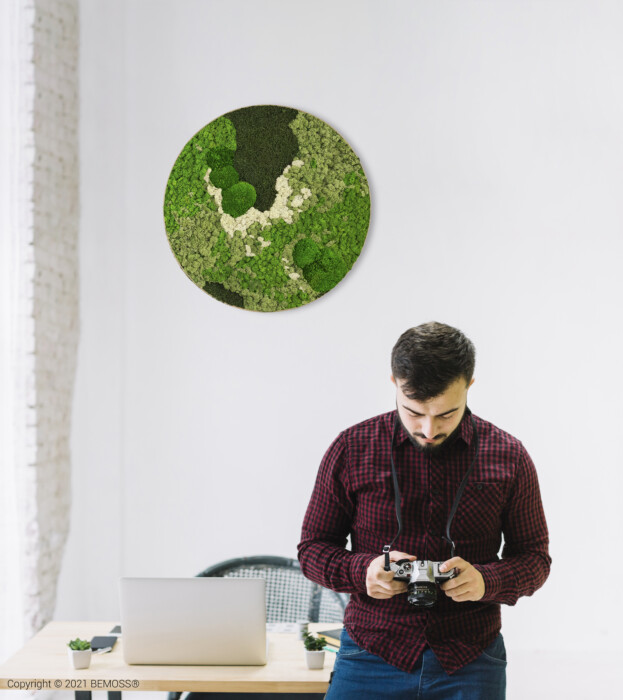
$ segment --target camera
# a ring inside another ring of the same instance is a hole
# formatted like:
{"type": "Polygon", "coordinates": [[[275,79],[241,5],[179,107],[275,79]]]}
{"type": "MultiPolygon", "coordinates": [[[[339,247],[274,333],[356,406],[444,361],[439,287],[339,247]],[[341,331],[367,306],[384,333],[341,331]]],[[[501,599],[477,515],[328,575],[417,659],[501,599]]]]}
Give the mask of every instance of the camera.
{"type": "Polygon", "coordinates": [[[439,568],[443,562],[420,560],[411,561],[406,558],[390,564],[390,570],[394,572],[394,579],[408,582],[407,591],[407,598],[409,603],[419,608],[430,608],[435,604],[437,597],[437,585],[453,578],[459,574],[455,568],[447,572],[441,572],[439,568]]]}

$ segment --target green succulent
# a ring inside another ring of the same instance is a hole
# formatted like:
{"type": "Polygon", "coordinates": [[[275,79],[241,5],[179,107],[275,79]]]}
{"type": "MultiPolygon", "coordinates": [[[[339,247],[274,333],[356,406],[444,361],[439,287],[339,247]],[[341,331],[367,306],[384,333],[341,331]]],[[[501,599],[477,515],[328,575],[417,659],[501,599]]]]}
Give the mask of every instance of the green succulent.
{"type": "Polygon", "coordinates": [[[310,634],[306,630],[303,633],[303,640],[305,647],[308,651],[322,651],[326,644],[325,640],[319,637],[316,637],[310,634]]]}
{"type": "Polygon", "coordinates": [[[79,651],[90,650],[91,648],[90,642],[79,638],[77,638],[68,643],[68,647],[73,650],[79,651]]]}

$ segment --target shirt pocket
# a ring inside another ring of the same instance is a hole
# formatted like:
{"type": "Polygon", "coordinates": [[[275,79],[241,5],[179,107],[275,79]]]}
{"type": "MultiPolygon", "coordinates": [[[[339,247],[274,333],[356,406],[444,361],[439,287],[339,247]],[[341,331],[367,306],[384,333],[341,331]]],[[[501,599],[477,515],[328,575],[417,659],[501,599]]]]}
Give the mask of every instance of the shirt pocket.
{"type": "Polygon", "coordinates": [[[395,506],[392,476],[390,470],[380,470],[365,475],[366,478],[359,477],[353,488],[356,494],[356,505],[353,517],[351,536],[364,548],[358,551],[374,551],[382,547],[394,538],[398,529],[395,506]],[[375,548],[371,550],[364,549],[371,546],[375,548]]]}
{"type": "Polygon", "coordinates": [[[451,527],[451,533],[454,539],[464,539],[468,540],[491,539],[500,535],[502,527],[502,515],[506,501],[506,486],[504,482],[486,481],[488,482],[469,482],[464,490],[451,527]]]}
{"type": "Polygon", "coordinates": [[[351,531],[352,552],[378,552],[380,555],[383,547],[389,544],[395,537],[398,531],[398,526],[395,513],[388,510],[375,509],[373,513],[369,513],[366,517],[363,517],[353,524],[351,531]]]}

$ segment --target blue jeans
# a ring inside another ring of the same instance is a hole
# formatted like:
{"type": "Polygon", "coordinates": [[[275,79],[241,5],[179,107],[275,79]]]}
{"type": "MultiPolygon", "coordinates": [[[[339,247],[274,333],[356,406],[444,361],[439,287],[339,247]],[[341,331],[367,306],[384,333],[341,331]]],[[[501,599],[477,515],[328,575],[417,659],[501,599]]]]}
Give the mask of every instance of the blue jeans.
{"type": "Polygon", "coordinates": [[[432,650],[428,646],[418,660],[416,667],[412,672],[405,672],[387,663],[380,658],[356,645],[344,629],[342,633],[340,649],[336,659],[332,679],[325,700],[374,700],[378,699],[405,700],[504,700],[506,685],[506,654],[502,634],[474,660],[451,675],[447,674],[439,663],[432,650]]]}

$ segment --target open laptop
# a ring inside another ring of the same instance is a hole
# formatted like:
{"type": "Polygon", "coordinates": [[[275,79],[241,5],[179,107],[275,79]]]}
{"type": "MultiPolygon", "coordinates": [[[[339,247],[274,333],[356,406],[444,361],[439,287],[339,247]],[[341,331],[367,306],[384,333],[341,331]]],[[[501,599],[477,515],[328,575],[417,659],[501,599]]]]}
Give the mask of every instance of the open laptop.
{"type": "Polygon", "coordinates": [[[174,665],[266,665],[266,621],[265,580],[259,579],[217,578],[197,577],[188,579],[170,578],[121,578],[120,583],[121,622],[123,654],[126,664],[174,665]]]}

